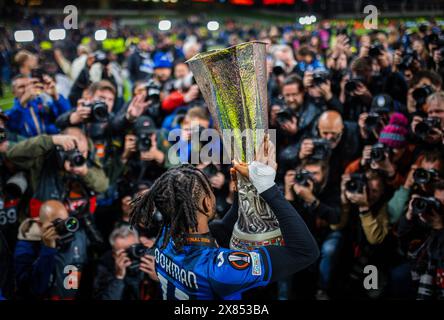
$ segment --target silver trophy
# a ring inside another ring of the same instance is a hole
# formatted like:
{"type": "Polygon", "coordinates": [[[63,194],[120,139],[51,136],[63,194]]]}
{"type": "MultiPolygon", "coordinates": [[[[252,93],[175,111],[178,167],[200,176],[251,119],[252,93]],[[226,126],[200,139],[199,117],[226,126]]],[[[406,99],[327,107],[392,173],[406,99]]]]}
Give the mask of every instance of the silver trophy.
{"type": "MultiPolygon", "coordinates": [[[[226,150],[230,150],[232,159],[250,164],[254,159],[255,153],[268,131],[266,52],[266,43],[253,41],[226,48],[198,54],[187,61],[206,102],[216,126],[221,136],[226,150]]],[[[247,250],[266,245],[282,245],[283,241],[277,220],[273,212],[265,202],[258,194],[254,186],[245,178],[238,173],[239,217],[235,225],[230,245],[232,249],[247,250]]]]}

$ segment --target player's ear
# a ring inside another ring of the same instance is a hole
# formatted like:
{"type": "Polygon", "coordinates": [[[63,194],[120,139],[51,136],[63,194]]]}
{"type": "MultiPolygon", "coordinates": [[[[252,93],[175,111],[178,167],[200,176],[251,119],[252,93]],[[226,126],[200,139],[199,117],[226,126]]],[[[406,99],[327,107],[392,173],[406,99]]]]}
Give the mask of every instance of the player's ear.
{"type": "Polygon", "coordinates": [[[213,201],[209,195],[207,195],[203,197],[202,203],[202,207],[205,213],[212,213],[213,209],[213,201]]]}

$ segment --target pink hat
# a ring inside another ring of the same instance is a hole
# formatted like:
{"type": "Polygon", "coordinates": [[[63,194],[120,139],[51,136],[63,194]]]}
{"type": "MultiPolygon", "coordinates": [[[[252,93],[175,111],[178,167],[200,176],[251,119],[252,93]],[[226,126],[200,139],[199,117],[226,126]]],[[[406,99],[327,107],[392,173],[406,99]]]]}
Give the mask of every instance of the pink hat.
{"type": "Polygon", "coordinates": [[[408,134],[408,120],[403,114],[399,113],[394,113],[390,118],[389,124],[383,128],[380,134],[379,142],[389,147],[394,148],[402,148],[406,146],[407,142],[406,138],[408,134]]]}

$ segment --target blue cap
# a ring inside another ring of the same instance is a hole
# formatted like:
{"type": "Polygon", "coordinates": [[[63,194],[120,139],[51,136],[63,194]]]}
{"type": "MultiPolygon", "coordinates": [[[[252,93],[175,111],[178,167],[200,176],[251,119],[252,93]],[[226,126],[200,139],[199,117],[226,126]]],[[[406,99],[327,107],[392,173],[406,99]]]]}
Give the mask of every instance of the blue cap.
{"type": "Polygon", "coordinates": [[[168,54],[160,52],[154,55],[154,69],[159,68],[172,68],[173,66],[173,64],[168,55],[168,54]]]}

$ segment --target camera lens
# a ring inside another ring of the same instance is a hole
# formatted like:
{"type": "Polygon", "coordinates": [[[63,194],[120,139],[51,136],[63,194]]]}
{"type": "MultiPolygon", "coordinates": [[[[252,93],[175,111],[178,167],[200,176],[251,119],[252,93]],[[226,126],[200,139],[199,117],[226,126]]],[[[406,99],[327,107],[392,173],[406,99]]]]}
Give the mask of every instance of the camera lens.
{"type": "Polygon", "coordinates": [[[416,214],[423,213],[427,210],[428,206],[428,202],[424,199],[420,197],[421,198],[415,198],[412,202],[412,208],[414,213],[416,214]]]}
{"type": "Polygon", "coordinates": [[[92,114],[95,121],[100,122],[106,122],[108,118],[108,114],[107,105],[103,102],[100,101],[95,103],[94,104],[92,108],[92,114]]]}
{"type": "Polygon", "coordinates": [[[71,217],[66,220],[65,221],[65,226],[67,231],[72,233],[76,232],[79,228],[79,224],[78,220],[74,217],[71,217]]]}
{"type": "Polygon", "coordinates": [[[151,150],[151,134],[143,133],[141,133],[138,137],[138,147],[139,151],[148,151],[150,148],[151,150]]]}
{"type": "Polygon", "coordinates": [[[414,182],[418,184],[422,184],[423,185],[429,183],[431,179],[430,173],[426,170],[421,168],[417,168],[419,169],[416,169],[413,175],[414,182]]]}

